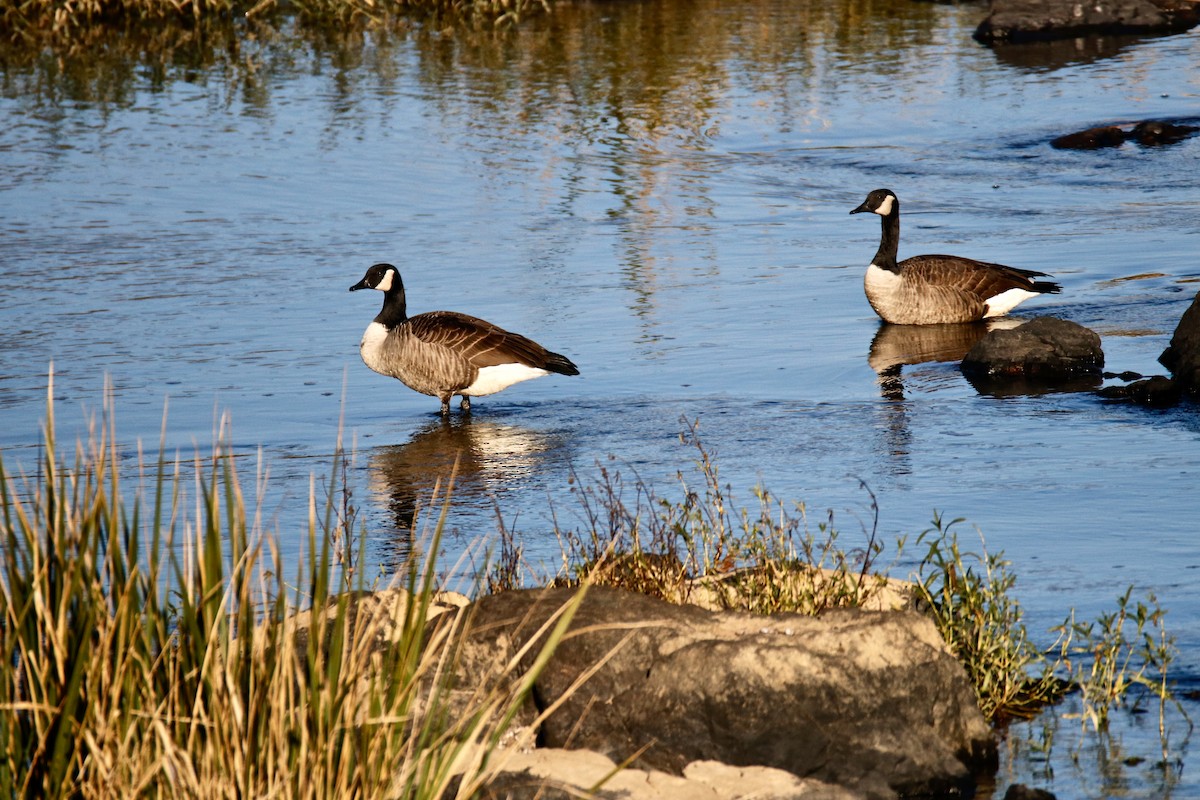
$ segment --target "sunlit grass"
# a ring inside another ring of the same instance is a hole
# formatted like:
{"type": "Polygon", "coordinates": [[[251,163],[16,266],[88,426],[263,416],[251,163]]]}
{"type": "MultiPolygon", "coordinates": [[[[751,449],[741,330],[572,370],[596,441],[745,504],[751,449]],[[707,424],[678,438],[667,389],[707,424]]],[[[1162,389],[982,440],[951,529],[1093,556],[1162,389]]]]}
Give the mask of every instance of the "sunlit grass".
{"type": "MultiPolygon", "coordinates": [[[[455,639],[470,618],[457,614],[449,624],[426,628],[436,600],[434,560],[412,561],[400,588],[374,595],[331,563],[331,542],[344,537],[334,509],[311,498],[306,563],[287,571],[272,537],[256,530],[226,446],[188,464],[160,456],[151,466],[148,492],[126,496],[111,415],[64,464],[54,433],[53,405],[49,402],[39,474],[21,482],[0,469],[0,795],[7,798],[250,797],[302,798],[469,797],[498,769],[489,759],[569,621],[582,593],[533,637],[523,653],[541,649],[529,670],[518,670],[516,659],[498,667],[495,679],[449,698],[455,639]],[[302,607],[323,612],[295,616],[302,607]]],[[[441,523],[432,532],[427,553],[437,553],[441,523]]]]}
{"type": "Polygon", "coordinates": [[[988,553],[981,534],[976,550],[963,548],[955,527],[963,520],[945,521],[935,512],[932,527],[914,539],[925,550],[903,580],[892,577],[907,544],[905,536],[896,541],[891,563],[881,563],[885,547],[877,535],[877,498],[863,485],[873,516],[856,547],[835,527],[832,515],[811,526],[804,504],[787,505],[760,487],[754,491],[755,504],[748,509],[735,506],[730,485],[721,482],[717,461],[701,442],[698,423],[684,419],[681,440],[694,449],[700,486],[694,486],[680,474],[678,498],[665,497],[635,474],[627,480],[613,462],[598,467],[598,476],[591,484],[574,477],[578,524],[566,524],[556,511],[556,529],[562,556],[554,575],[527,565],[511,532],[504,531],[488,578],[489,589],[497,591],[552,581],[569,585],[585,582],[618,587],[677,602],[764,614],[797,613],[816,615],[833,608],[914,609],[929,615],[974,685],[982,714],[996,724],[1028,718],[1077,689],[1082,695],[1086,717],[1097,731],[1105,727],[1110,709],[1128,703],[1131,689],[1146,690],[1159,700],[1160,728],[1168,702],[1174,702],[1168,672],[1175,655],[1174,642],[1163,626],[1165,613],[1155,602],[1131,604],[1129,590],[1118,601],[1118,610],[1091,623],[1076,623],[1073,612],[1064,624],[1050,631],[1050,643],[1038,644],[1025,625],[1023,610],[1015,595],[1016,577],[1002,553],[988,553]]]}

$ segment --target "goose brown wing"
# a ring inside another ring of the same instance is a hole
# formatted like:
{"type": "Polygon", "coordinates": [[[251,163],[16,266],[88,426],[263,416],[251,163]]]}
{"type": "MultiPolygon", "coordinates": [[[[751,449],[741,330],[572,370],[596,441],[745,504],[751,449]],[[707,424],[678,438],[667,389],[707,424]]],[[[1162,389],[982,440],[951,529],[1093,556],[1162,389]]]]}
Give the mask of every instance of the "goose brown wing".
{"type": "Polygon", "coordinates": [[[943,255],[923,255],[907,259],[899,265],[901,272],[908,279],[965,292],[985,300],[1014,288],[1035,292],[1058,292],[1059,288],[1057,284],[1049,282],[1034,282],[1034,277],[1047,277],[1045,273],[960,257],[943,255]]]}
{"type": "Polygon", "coordinates": [[[412,335],[426,343],[447,348],[476,368],[518,363],[537,368],[546,368],[547,351],[535,342],[521,335],[507,331],[481,319],[455,312],[436,311],[422,314],[409,318],[406,323],[412,335]]]}

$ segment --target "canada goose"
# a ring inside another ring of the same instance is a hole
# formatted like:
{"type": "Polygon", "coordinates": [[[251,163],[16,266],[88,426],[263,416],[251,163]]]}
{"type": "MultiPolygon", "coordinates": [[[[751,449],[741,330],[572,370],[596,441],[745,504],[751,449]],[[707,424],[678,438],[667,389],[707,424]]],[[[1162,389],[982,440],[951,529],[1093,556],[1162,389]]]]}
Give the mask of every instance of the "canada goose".
{"type": "Polygon", "coordinates": [[[867,270],[864,281],[866,295],[875,312],[887,322],[901,324],[922,324],[966,322],[1005,315],[1024,300],[1042,293],[1057,293],[1062,289],[1056,282],[1034,281],[1034,277],[1050,277],[1043,273],[949,255],[919,255],[897,262],[900,221],[900,203],[893,191],[886,189],[877,189],[869,193],[865,201],[849,213],[872,212],[882,217],[882,237],[880,246],[867,270]]]}
{"type": "Polygon", "coordinates": [[[470,397],[493,394],[519,382],[554,372],[565,375],[579,375],[577,367],[565,356],[551,352],[526,337],[506,331],[481,319],[455,312],[435,311],[407,317],[404,285],[397,270],[392,264],[381,263],[371,266],[362,279],[348,290],[377,289],[384,293],[383,308],[365,331],[360,344],[360,354],[365,364],[378,373],[396,378],[415,391],[440,398],[442,415],[448,414],[451,397],[456,394],[462,397],[461,410],[470,412],[470,397]]]}

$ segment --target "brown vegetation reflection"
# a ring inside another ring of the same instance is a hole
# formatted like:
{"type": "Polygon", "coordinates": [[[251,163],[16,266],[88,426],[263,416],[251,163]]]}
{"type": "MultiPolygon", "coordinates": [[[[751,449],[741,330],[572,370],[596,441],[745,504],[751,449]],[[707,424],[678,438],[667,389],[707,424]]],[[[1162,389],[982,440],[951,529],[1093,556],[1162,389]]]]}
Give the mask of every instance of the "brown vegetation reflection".
{"type": "MultiPolygon", "coordinates": [[[[675,266],[664,262],[659,244],[663,228],[686,231],[702,243],[714,222],[714,183],[720,179],[725,156],[711,152],[712,138],[732,123],[730,94],[753,91],[781,129],[820,125],[845,69],[887,76],[912,68],[909,53],[938,36],[936,7],[907,0],[743,0],[648,0],[623,3],[561,3],[516,25],[500,26],[423,17],[370,24],[317,26],[297,17],[126,29],[92,28],[51,43],[2,44],[5,95],[37,103],[86,102],[121,107],[133,104],[136,91],[161,90],[177,81],[201,83],[212,89],[211,104],[243,113],[274,114],[272,91],[287,76],[319,76],[326,123],[325,147],[335,147],[374,106],[416,85],[424,103],[451,128],[478,132],[465,143],[486,158],[507,159],[522,151],[534,152],[550,191],[562,196],[562,213],[573,214],[584,188],[574,185],[580,164],[600,162],[607,170],[604,211],[618,238],[618,266],[646,345],[656,341],[657,291],[675,266]]],[[[698,262],[687,266],[714,278],[722,268],[714,252],[700,244],[698,262]]]]}

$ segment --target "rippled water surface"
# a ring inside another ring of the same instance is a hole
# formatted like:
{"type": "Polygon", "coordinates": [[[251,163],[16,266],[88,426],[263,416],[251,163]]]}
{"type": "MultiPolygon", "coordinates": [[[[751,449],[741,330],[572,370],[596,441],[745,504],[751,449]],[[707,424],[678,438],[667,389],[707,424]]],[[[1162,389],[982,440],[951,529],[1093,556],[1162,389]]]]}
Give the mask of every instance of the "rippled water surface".
{"type": "MultiPolygon", "coordinates": [[[[119,41],[99,55],[6,57],[0,105],[0,444],[9,470],[34,463],[52,362],[60,437],[79,436],[110,385],[121,441],[157,447],[166,407],[169,449],[207,448],[226,412],[234,448],[250,457],[260,452],[273,480],[263,507],[291,554],[301,552],[310,475],[329,475],[340,425],[354,450],[351,481],[375,559],[386,569],[408,551],[411,527],[439,474],[460,458],[448,557],[506,525],[535,563],[559,559],[551,515],[571,526],[581,515],[570,478],[589,484],[604,464],[678,497],[677,472],[693,481],[695,453],[678,436],[692,420],[740,504],[758,483],[855,537],[872,525],[872,492],[885,539],[921,532],[936,512],[965,519],[1011,559],[1031,631],[1110,609],[1126,585],[1158,597],[1180,649],[1175,675],[1188,690],[1200,674],[1199,417],[1194,406],[1160,413],[1104,403],[1088,393],[999,396],[975,390],[955,364],[978,330],[931,332],[882,327],[862,296],[862,274],[879,241],[878,220],[846,213],[880,185],[903,199],[902,255],[947,251],[1055,274],[1063,294],[1026,303],[1016,317],[1048,313],[1085,324],[1102,335],[1109,369],[1150,373],[1200,280],[1197,192],[1200,137],[1167,147],[1061,152],[1047,142],[1062,133],[1116,121],[1200,117],[1200,34],[988,49],[970,39],[983,6],[896,2],[643,2],[576,5],[502,33],[412,27],[387,34],[312,36],[290,29],[241,31],[234,45],[201,39],[176,49],[119,41]],[[357,342],[381,298],[346,290],[377,260],[401,266],[412,312],[445,308],[482,316],[571,356],[581,376],[551,376],[475,402],[471,418],[438,419],[437,402],[371,372],[358,360],[357,342]]],[[[1007,774],[1071,797],[1200,796],[1193,754],[1173,740],[1177,764],[1166,775],[1110,757],[1119,774],[1019,752],[1006,762],[1007,774]]],[[[1155,754],[1158,733],[1129,724],[1124,747],[1155,754]]]]}

